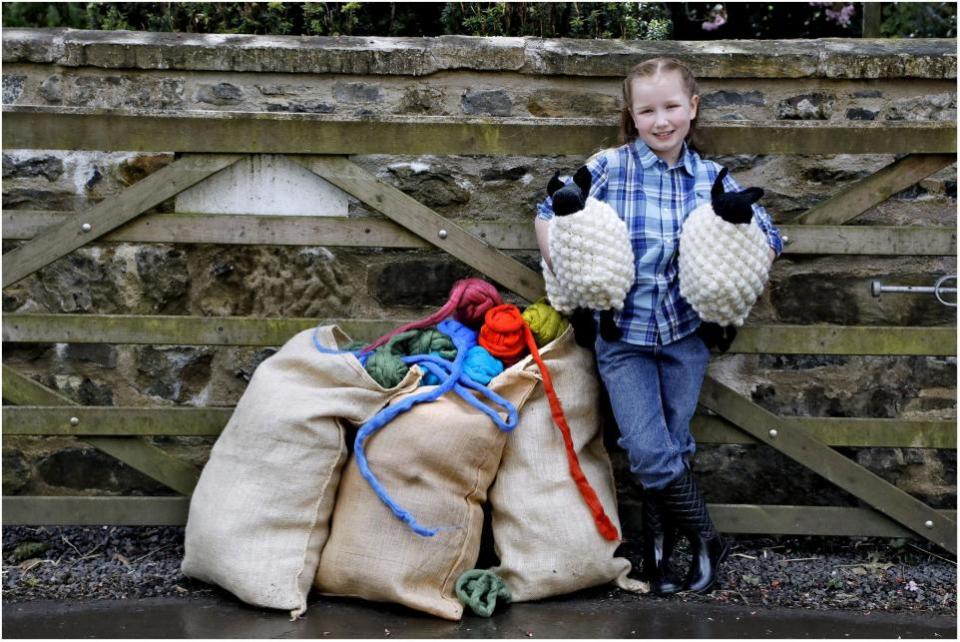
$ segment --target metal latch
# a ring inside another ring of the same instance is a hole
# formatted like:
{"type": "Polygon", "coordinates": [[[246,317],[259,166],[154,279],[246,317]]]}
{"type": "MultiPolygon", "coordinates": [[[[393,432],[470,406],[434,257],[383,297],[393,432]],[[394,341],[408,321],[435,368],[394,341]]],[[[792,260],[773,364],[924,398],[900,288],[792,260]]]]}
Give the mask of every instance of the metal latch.
{"type": "Polygon", "coordinates": [[[945,300],[943,295],[948,293],[957,294],[957,287],[945,287],[945,283],[949,281],[957,282],[957,275],[944,275],[938,279],[932,287],[926,286],[901,286],[885,285],[879,281],[873,281],[871,285],[871,293],[873,297],[878,297],[885,293],[934,294],[939,302],[946,306],[953,307],[957,307],[956,300],[952,302],[945,300]]]}

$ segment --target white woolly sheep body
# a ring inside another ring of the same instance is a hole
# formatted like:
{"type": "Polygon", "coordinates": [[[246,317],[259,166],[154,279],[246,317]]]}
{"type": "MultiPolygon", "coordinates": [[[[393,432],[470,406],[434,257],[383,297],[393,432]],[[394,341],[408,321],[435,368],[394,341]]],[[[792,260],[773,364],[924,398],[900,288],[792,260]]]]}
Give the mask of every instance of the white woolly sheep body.
{"type": "Polygon", "coordinates": [[[610,205],[594,198],[588,198],[583,209],[567,216],[556,216],[551,220],[548,245],[554,273],[542,262],[548,299],[553,307],[567,315],[577,308],[587,308],[597,310],[622,309],[626,295],[633,283],[635,276],[634,256],[627,227],[610,205]]]}
{"type": "Polygon", "coordinates": [[[770,264],[766,237],[754,219],[748,224],[735,224],[726,221],[716,214],[709,203],[694,210],[684,222],[680,238],[679,263],[679,283],[681,293],[703,320],[725,326],[742,326],[752,307],[762,292],[769,275],[770,264]]]}

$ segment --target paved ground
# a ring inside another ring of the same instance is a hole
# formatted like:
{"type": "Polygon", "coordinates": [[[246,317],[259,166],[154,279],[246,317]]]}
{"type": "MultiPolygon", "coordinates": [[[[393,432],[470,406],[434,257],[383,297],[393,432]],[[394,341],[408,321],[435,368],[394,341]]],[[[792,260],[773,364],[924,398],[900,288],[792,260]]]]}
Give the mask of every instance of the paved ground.
{"type": "Polygon", "coordinates": [[[373,638],[838,638],[957,638],[956,617],[926,614],[792,609],[769,609],[653,600],[604,590],[593,590],[570,597],[535,603],[509,605],[489,619],[468,615],[459,623],[444,621],[395,606],[340,599],[315,600],[304,617],[292,623],[286,614],[247,607],[223,594],[197,598],[159,598],[87,601],[41,601],[7,604],[3,610],[3,638],[373,638]]]}
{"type": "MultiPolygon", "coordinates": [[[[177,638],[279,637],[334,638],[822,638],[956,638],[957,566],[947,553],[928,551],[917,542],[860,538],[733,538],[734,552],[723,568],[721,587],[708,596],[682,594],[669,598],[625,593],[608,586],[532,604],[507,605],[488,620],[469,614],[459,623],[450,623],[394,605],[314,596],[305,618],[291,623],[285,614],[247,607],[224,590],[185,577],[178,571],[183,554],[183,528],[166,527],[7,527],[3,529],[3,633],[6,638],[162,637],[177,638]]],[[[626,542],[619,552],[639,566],[639,550],[635,542],[626,542]]],[[[496,564],[489,552],[476,564],[481,568],[496,564]]],[[[676,559],[682,569],[688,556],[681,547],[676,559]]]]}
{"type": "MultiPolygon", "coordinates": [[[[707,596],[683,595],[669,600],[723,606],[892,612],[905,611],[956,617],[957,591],[957,565],[948,553],[925,550],[920,542],[858,538],[754,538],[732,537],[733,553],[724,565],[719,589],[707,596]]],[[[211,597],[218,589],[185,577],[179,571],[185,548],[183,527],[4,527],[3,532],[3,572],[2,595],[4,604],[45,600],[99,600],[168,597],[211,597]]],[[[640,568],[640,553],[638,542],[626,541],[618,553],[640,568]]],[[[482,548],[477,568],[487,568],[498,564],[491,544],[482,548]]],[[[678,569],[683,573],[689,558],[682,543],[675,557],[678,569]]]]}

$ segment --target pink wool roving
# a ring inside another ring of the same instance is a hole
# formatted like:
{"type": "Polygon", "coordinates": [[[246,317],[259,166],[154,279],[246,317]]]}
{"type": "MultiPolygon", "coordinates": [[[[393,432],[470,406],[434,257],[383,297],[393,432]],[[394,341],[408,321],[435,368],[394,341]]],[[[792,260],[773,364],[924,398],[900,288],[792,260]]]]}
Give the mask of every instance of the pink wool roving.
{"type": "Polygon", "coordinates": [[[451,315],[466,326],[476,329],[483,325],[486,311],[503,303],[502,299],[495,286],[481,279],[475,278],[468,278],[457,281],[452,288],[448,301],[438,310],[425,318],[412,322],[391,331],[364,348],[361,352],[369,352],[384,344],[395,335],[414,329],[421,329],[438,323],[451,315]]]}

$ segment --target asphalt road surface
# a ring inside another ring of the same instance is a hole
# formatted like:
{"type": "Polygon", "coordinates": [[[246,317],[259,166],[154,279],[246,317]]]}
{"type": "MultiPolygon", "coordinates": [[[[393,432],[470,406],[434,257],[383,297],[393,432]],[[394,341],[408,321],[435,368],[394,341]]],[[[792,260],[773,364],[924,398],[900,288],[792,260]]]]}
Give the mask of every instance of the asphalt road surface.
{"type": "Polygon", "coordinates": [[[768,608],[630,599],[604,599],[591,595],[504,606],[489,619],[468,614],[459,622],[445,621],[394,605],[330,598],[316,599],[302,618],[292,622],[285,613],[252,608],[226,596],[83,601],[44,601],[5,604],[2,617],[4,638],[368,638],[835,638],[957,638],[957,618],[926,613],[904,613],[768,608]]]}

